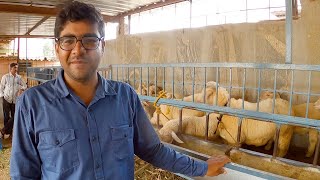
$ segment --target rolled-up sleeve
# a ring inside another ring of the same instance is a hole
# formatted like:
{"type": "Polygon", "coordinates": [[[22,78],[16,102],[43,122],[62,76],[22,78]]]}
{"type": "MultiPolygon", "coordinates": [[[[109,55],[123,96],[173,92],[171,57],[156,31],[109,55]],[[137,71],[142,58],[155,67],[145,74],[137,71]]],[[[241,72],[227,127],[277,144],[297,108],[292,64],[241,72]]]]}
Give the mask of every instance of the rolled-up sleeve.
{"type": "Polygon", "coordinates": [[[31,120],[30,118],[30,114],[22,107],[20,99],[19,99],[16,106],[14,129],[12,151],[11,153],[10,168],[11,179],[15,180],[40,179],[41,177],[41,162],[37,152],[35,140],[35,135],[30,125],[31,120]]]}
{"type": "Polygon", "coordinates": [[[190,176],[203,176],[206,174],[208,167],[207,163],[203,161],[193,159],[187,156],[175,151],[161,143],[157,135],[145,113],[140,101],[137,95],[133,92],[135,96],[134,101],[134,121],[133,119],[135,132],[134,134],[135,154],[142,159],[154,165],[163,169],[171,171],[171,172],[184,174],[190,176]]]}

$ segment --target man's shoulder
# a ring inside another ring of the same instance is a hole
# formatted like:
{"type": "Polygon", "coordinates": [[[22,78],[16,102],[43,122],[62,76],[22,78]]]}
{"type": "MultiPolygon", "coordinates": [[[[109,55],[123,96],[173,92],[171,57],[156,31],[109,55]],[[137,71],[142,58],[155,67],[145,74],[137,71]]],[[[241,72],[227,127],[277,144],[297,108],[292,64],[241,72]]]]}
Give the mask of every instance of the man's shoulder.
{"type": "Polygon", "coordinates": [[[122,88],[128,89],[132,89],[132,87],[127,83],[119,81],[110,80],[106,79],[105,81],[107,85],[115,89],[122,88]]]}
{"type": "Polygon", "coordinates": [[[55,80],[51,80],[49,81],[48,81],[39,85],[32,87],[26,90],[23,94],[20,99],[22,98],[23,99],[30,101],[42,99],[50,99],[54,98],[55,94],[55,90],[54,85],[55,80]]]}

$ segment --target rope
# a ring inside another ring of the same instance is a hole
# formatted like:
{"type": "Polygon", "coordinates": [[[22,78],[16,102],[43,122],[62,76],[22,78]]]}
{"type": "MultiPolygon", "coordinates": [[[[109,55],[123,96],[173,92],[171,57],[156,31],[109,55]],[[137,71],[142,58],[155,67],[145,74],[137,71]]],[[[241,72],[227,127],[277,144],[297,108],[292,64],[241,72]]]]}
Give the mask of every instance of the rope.
{"type": "MultiPolygon", "coordinates": [[[[168,97],[166,95],[167,92],[163,90],[161,91],[160,91],[158,96],[156,100],[154,101],[153,105],[156,109],[156,113],[158,114],[162,114],[167,120],[171,120],[161,111],[160,105],[157,105],[157,101],[158,102],[160,98],[164,98],[168,97]]],[[[170,113],[170,109],[168,107],[167,110],[166,114],[169,114],[170,113]]]]}

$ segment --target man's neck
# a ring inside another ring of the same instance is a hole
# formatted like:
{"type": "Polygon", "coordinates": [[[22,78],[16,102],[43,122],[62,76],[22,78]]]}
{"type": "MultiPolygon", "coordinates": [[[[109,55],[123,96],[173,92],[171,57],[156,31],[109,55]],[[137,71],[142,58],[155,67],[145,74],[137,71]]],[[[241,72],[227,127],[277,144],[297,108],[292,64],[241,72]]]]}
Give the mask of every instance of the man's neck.
{"type": "Polygon", "coordinates": [[[94,97],[95,95],[98,84],[98,74],[87,81],[81,82],[75,80],[67,76],[64,77],[66,83],[69,88],[78,96],[79,96],[82,101],[88,106],[94,97]]]}

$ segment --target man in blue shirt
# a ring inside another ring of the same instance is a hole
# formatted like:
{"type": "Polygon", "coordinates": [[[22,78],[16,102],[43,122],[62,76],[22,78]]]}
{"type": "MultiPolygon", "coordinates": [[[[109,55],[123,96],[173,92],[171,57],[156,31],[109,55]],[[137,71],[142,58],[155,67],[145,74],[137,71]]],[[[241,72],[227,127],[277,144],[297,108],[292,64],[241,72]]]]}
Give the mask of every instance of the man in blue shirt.
{"type": "Polygon", "coordinates": [[[93,6],[75,1],[65,6],[57,16],[55,25],[56,53],[63,68],[56,79],[28,90],[19,98],[16,109],[11,162],[11,175],[12,179],[129,179],[134,179],[134,154],[158,167],[174,172],[185,174],[191,176],[218,175],[224,172],[223,166],[230,161],[227,157],[221,156],[212,158],[205,162],[194,160],[167,147],[162,144],[150,123],[141,105],[139,98],[133,89],[125,83],[107,80],[102,77],[96,72],[102,57],[105,44],[103,39],[104,31],[104,23],[100,13],[93,6]]]}

